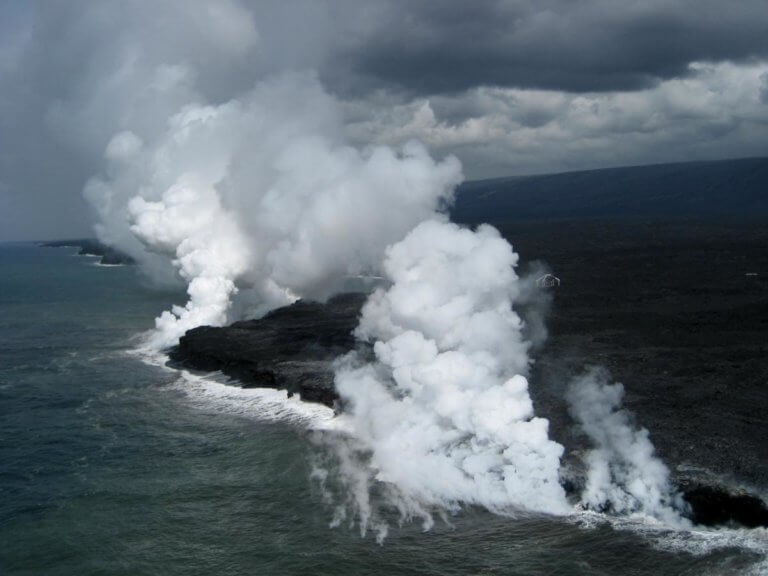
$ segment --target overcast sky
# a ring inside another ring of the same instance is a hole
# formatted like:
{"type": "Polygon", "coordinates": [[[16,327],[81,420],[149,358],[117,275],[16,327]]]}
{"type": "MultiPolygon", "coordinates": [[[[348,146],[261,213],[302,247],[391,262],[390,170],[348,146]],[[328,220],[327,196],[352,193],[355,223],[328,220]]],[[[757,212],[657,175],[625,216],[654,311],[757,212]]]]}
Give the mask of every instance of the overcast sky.
{"type": "Polygon", "coordinates": [[[659,162],[767,155],[768,147],[768,6],[764,0],[701,0],[629,1],[607,0],[493,1],[441,0],[283,0],[159,1],[1,0],[0,5],[0,240],[90,235],[92,216],[81,195],[90,176],[103,170],[104,149],[114,134],[142,123],[164,124],[171,113],[192,100],[215,104],[238,98],[262,79],[289,71],[314,71],[326,89],[342,102],[348,142],[363,146],[374,143],[398,144],[414,138],[424,141],[438,158],[453,153],[461,159],[466,177],[475,178],[659,162]]]}

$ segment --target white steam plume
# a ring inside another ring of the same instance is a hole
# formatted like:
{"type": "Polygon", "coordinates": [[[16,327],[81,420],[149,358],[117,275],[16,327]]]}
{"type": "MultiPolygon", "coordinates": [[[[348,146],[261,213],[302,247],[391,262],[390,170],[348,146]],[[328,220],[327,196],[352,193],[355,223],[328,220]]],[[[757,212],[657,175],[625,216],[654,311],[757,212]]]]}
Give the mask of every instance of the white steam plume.
{"type": "MultiPolygon", "coordinates": [[[[136,110],[106,145],[104,173],[89,182],[84,193],[99,214],[101,239],[132,254],[157,277],[171,270],[187,284],[188,302],[160,315],[149,344],[157,349],[173,345],[186,330],[202,324],[223,325],[242,313],[258,314],[301,297],[324,298],[343,288],[346,276],[383,270],[392,286],[374,293],[365,307],[357,335],[374,343],[374,362],[349,359],[338,367],[337,386],[350,411],[342,417],[355,436],[343,450],[343,479],[349,480],[351,505],[362,528],[385,526],[376,518],[369,492],[375,484],[397,505],[403,516],[421,516],[429,525],[433,509],[454,509],[464,502],[504,513],[522,509],[559,513],[569,509],[557,475],[563,448],[548,438],[548,421],[535,417],[526,382],[529,345],[514,307],[533,306],[540,295],[521,283],[514,272],[517,256],[495,230],[484,225],[475,232],[450,224],[439,215],[462,176],[455,157],[436,163],[422,146],[413,142],[396,151],[385,146],[358,150],[346,145],[339,104],[309,74],[287,74],[261,82],[240,98],[210,105],[192,88],[191,71],[181,66],[158,66],[148,91],[164,104],[151,108],[151,122],[136,110]]],[[[609,503],[616,512],[643,511],[664,519],[675,519],[679,498],[669,490],[667,469],[655,458],[646,432],[633,430],[618,406],[614,387],[597,388],[602,402],[573,409],[596,444],[584,503],[596,509],[609,503]]],[[[534,341],[545,338],[543,323],[531,315],[526,336],[534,341]]]]}
{"type": "MultiPolygon", "coordinates": [[[[341,480],[354,488],[353,510],[363,530],[378,524],[367,493],[375,482],[386,487],[385,491],[404,517],[422,517],[427,527],[432,523],[430,507],[454,509],[461,503],[476,504],[501,513],[528,510],[563,514],[568,508],[558,474],[563,447],[548,438],[548,420],[535,417],[526,379],[528,364],[527,344],[521,336],[521,321],[512,307],[518,297],[518,279],[514,270],[518,257],[494,228],[484,225],[473,231],[439,219],[421,223],[402,240],[388,249],[383,269],[391,287],[375,291],[364,306],[356,336],[374,343],[375,362],[363,363],[349,356],[337,366],[336,387],[345,404],[344,424],[351,433],[361,462],[368,456],[366,481],[362,483],[359,469],[341,480]]],[[[349,445],[344,447],[343,469],[350,469],[349,445]]]]}
{"type": "Polygon", "coordinates": [[[135,235],[154,250],[174,255],[173,262],[188,285],[189,301],[185,307],[175,306],[171,312],[166,311],[156,319],[157,332],[152,335],[151,342],[154,347],[161,348],[172,345],[189,329],[201,325],[221,325],[226,323],[232,297],[238,292],[234,282],[248,270],[249,256],[248,242],[240,230],[232,214],[224,209],[212,184],[186,175],[163,194],[162,199],[156,202],[148,201],[139,196],[129,202],[128,209],[134,223],[131,228],[135,235]]]}
{"type": "Polygon", "coordinates": [[[422,146],[411,142],[398,151],[382,146],[359,151],[344,144],[338,105],[311,75],[290,74],[260,83],[245,97],[216,106],[189,103],[169,118],[165,129],[147,139],[130,131],[119,132],[110,142],[106,151],[107,174],[90,182],[85,192],[101,216],[103,237],[147,262],[157,265],[158,254],[169,260],[188,284],[189,302],[160,316],[152,344],[160,348],[174,344],[185,331],[200,324],[220,325],[230,320],[233,303],[255,315],[302,297],[324,298],[339,290],[346,276],[377,270],[386,246],[402,238],[405,233],[451,200],[453,190],[462,178],[460,164],[453,156],[437,164],[422,146]],[[148,251],[137,250],[137,238],[148,251]]]}
{"type": "Polygon", "coordinates": [[[621,407],[624,391],[622,384],[608,384],[608,374],[603,370],[593,370],[572,382],[567,393],[572,413],[584,432],[594,444],[594,448],[586,455],[587,473],[586,484],[582,497],[582,505],[590,509],[621,514],[640,513],[654,517],[671,526],[682,526],[688,523],[679,513],[685,510],[686,505],[680,494],[672,488],[668,467],[657,457],[647,430],[633,425],[631,415],[621,407]]]}
{"type": "MultiPolygon", "coordinates": [[[[355,436],[337,448],[343,479],[347,481],[349,503],[361,527],[387,528],[376,516],[370,490],[381,491],[407,516],[421,516],[429,525],[432,512],[469,503],[504,513],[522,509],[559,513],[568,509],[557,475],[563,448],[548,438],[548,421],[535,417],[527,386],[528,348],[547,337],[539,311],[547,306],[542,293],[518,280],[513,270],[518,257],[492,227],[481,227],[475,232],[449,224],[438,215],[461,179],[461,167],[454,157],[436,163],[422,146],[352,148],[345,142],[341,108],[355,103],[338,104],[311,74],[265,74],[299,65],[289,48],[269,45],[270,27],[258,31],[248,8],[235,0],[158,4],[148,20],[143,7],[112,19],[99,2],[77,14],[78,32],[97,34],[99,50],[83,62],[84,74],[46,116],[61,134],[74,135],[86,157],[104,148],[105,169],[83,191],[97,212],[99,239],[132,254],[155,278],[183,280],[189,300],[158,317],[150,345],[161,349],[174,344],[185,331],[200,324],[221,325],[242,314],[257,314],[301,297],[324,298],[341,289],[347,276],[380,271],[383,260],[391,288],[375,292],[365,308],[357,336],[375,342],[373,362],[349,358],[338,367],[337,385],[350,410],[342,418],[355,436]],[[512,306],[529,309],[525,328],[512,306]]],[[[601,401],[580,411],[598,447],[585,501],[595,508],[610,500],[614,509],[673,515],[676,496],[669,491],[666,470],[653,456],[646,432],[634,430],[617,409],[616,388],[599,389],[601,401]]],[[[302,39],[313,38],[314,22],[308,18],[302,39]]]]}

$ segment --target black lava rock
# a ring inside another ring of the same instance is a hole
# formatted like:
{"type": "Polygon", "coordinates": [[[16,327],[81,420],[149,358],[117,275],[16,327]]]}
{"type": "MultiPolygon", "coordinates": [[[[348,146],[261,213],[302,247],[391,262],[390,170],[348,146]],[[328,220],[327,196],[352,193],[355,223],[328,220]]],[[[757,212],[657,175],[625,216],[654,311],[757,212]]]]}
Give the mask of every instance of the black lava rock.
{"type": "Polygon", "coordinates": [[[696,485],[683,490],[684,497],[691,507],[691,519],[694,524],[708,526],[731,525],[735,524],[750,528],[761,527],[768,527],[768,507],[759,497],[746,493],[733,493],[722,487],[700,485],[696,485]]]}
{"type": "Polygon", "coordinates": [[[337,397],[334,387],[332,362],[338,357],[362,345],[353,336],[366,295],[362,293],[348,293],[335,296],[323,303],[301,300],[292,305],[274,310],[261,319],[241,321],[225,327],[199,327],[187,332],[170,352],[171,365],[202,371],[220,371],[232,378],[239,380],[243,387],[267,387],[287,390],[291,394],[298,393],[303,400],[317,402],[333,407],[337,397]]]}
{"type": "Polygon", "coordinates": [[[135,260],[130,256],[112,247],[106,245],[94,239],[87,239],[76,239],[45,242],[39,245],[45,247],[75,247],[79,248],[78,255],[87,256],[96,256],[101,257],[100,263],[106,265],[132,265],[136,264],[135,260]]]}

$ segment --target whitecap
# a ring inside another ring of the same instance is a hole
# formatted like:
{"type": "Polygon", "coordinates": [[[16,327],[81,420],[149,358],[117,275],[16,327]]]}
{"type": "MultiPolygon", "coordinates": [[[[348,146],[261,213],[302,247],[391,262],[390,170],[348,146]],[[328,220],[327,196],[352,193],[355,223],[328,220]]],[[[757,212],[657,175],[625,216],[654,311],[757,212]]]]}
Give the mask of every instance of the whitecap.
{"type": "Polygon", "coordinates": [[[158,367],[166,371],[179,373],[179,377],[170,384],[169,388],[181,392],[193,406],[200,410],[239,415],[261,420],[290,422],[304,426],[310,429],[333,429],[336,420],[334,410],[322,404],[302,401],[298,395],[289,396],[288,391],[269,388],[244,388],[235,381],[218,372],[201,375],[182,369],[173,368],[167,365],[169,359],[167,354],[147,348],[138,348],[128,352],[149,365],[158,367]]]}

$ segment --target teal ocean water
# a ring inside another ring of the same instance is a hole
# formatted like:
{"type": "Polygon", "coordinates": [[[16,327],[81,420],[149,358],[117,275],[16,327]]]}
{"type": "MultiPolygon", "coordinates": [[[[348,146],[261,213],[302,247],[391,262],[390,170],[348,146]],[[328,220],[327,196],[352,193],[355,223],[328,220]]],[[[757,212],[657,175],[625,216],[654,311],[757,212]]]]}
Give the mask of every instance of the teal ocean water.
{"type": "Polygon", "coordinates": [[[533,517],[508,518],[469,508],[424,531],[419,523],[393,524],[383,545],[346,524],[330,528],[334,509],[311,479],[313,463],[323,449],[311,438],[332,416],[323,407],[303,405],[270,391],[246,391],[211,380],[187,377],[135,353],[138,335],[152,327],[154,316],[184,295],[149,287],[135,267],[97,267],[92,259],[73,256],[74,249],[47,249],[28,244],[0,244],[0,575],[234,575],[299,574],[328,575],[407,574],[687,575],[764,573],[768,535],[762,530],[729,530],[691,533],[660,530],[641,521],[610,522],[594,514],[563,518],[533,517]]]}

